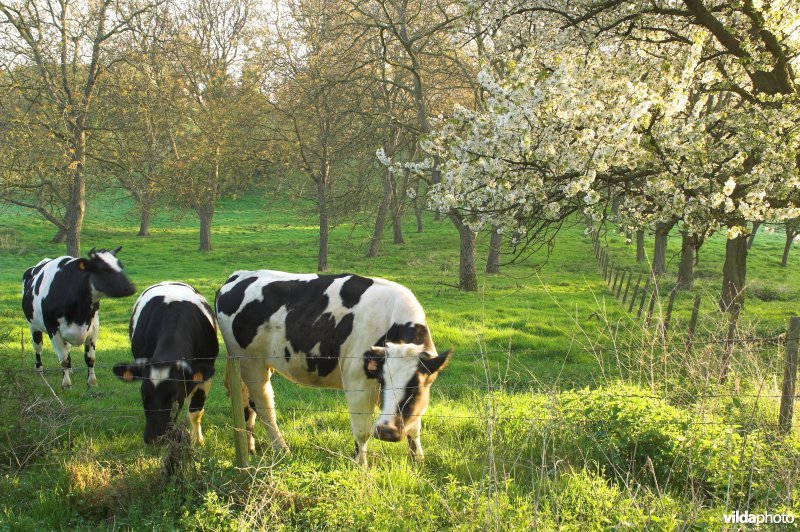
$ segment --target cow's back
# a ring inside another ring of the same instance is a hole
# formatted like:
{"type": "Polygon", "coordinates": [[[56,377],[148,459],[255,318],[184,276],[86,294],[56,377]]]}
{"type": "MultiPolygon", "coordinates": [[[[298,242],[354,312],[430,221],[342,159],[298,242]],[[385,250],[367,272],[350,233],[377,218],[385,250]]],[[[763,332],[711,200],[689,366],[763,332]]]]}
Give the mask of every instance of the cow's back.
{"type": "Polygon", "coordinates": [[[228,349],[254,363],[261,361],[286,376],[300,383],[341,388],[343,376],[363,373],[363,355],[374,345],[388,341],[411,341],[419,338],[420,326],[426,331],[424,311],[409,290],[391,281],[348,274],[326,275],[300,274],[261,270],[235,272],[219,290],[216,303],[219,326],[228,349]]]}
{"type": "Polygon", "coordinates": [[[140,296],[135,304],[129,327],[132,352],[135,358],[150,358],[160,352],[171,352],[178,356],[189,358],[215,359],[219,349],[214,317],[210,307],[205,299],[188,284],[176,282],[163,282],[148,288],[140,296]]]}

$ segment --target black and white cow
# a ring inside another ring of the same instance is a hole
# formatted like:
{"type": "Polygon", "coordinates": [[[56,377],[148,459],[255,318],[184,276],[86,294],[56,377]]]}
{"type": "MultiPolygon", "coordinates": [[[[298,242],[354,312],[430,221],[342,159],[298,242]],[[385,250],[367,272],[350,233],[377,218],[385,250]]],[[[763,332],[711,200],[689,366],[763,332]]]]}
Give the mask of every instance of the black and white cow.
{"type": "Polygon", "coordinates": [[[146,289],[140,296],[134,306],[129,328],[132,352],[135,359],[133,363],[117,363],[112,370],[125,382],[141,381],[141,392],[145,415],[144,441],[149,444],[155,443],[166,434],[172,423],[172,411],[177,416],[185,401],[189,400],[189,417],[192,441],[203,444],[201,422],[219,348],[216,324],[212,310],[204,297],[188,284],[177,282],[162,282],[146,289]]]}
{"type": "Polygon", "coordinates": [[[409,289],[388,280],[346,274],[338,275],[297,274],[260,270],[235,272],[217,293],[216,310],[221,332],[230,356],[240,356],[250,451],[254,452],[253,426],[256,412],[260,415],[275,448],[288,450],[277,426],[271,377],[273,370],[300,384],[344,390],[348,403],[352,430],[356,444],[356,462],[366,465],[366,441],[372,434],[384,441],[399,441],[406,435],[412,459],[422,460],[423,452],[420,442],[421,417],[428,405],[430,386],[446,363],[451,352],[437,355],[426,321],[423,309],[409,289]],[[372,413],[380,398],[381,413],[372,428],[372,413]]]}
{"type": "Polygon", "coordinates": [[[111,250],[91,250],[86,259],[67,256],[52,259],[46,258],[24,272],[23,277],[22,308],[30,328],[35,354],[35,364],[37,371],[42,372],[41,356],[44,332],[48,335],[63,370],[62,387],[72,386],[70,347],[84,344],[84,357],[88,370],[87,384],[94,387],[97,383],[94,370],[96,345],[99,329],[99,302],[102,297],[118,298],[132,295],[136,288],[123,273],[123,266],[116,256],[121,247],[111,250]]]}

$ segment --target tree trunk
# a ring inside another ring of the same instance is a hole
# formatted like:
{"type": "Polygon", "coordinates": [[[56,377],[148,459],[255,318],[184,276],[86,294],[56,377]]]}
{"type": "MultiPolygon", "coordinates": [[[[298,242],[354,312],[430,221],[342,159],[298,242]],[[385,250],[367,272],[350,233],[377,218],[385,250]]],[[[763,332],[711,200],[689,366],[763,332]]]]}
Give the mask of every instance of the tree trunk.
{"type": "Polygon", "coordinates": [[[487,257],[486,273],[500,273],[500,261],[502,241],[502,234],[494,227],[491,233],[488,258],[487,257]]]}
{"type": "Polygon", "coordinates": [[[459,214],[454,210],[450,210],[449,217],[459,232],[460,240],[459,286],[461,291],[476,291],[478,286],[477,279],[476,263],[475,244],[476,235],[463,221],[459,214]]]}
{"type": "Polygon", "coordinates": [[[785,241],[785,245],[782,257],[781,264],[782,267],[786,267],[788,263],[788,258],[792,243],[794,238],[797,234],[797,228],[794,224],[787,222],[785,225],[785,233],[786,237],[785,241]]]}
{"type": "Polygon", "coordinates": [[[67,230],[63,228],[59,228],[56,233],[53,237],[50,242],[56,244],[64,243],[67,235],[67,230]]]}
{"type": "Polygon", "coordinates": [[[402,226],[402,215],[393,209],[392,212],[393,239],[393,244],[405,244],[403,235],[402,226]]]}
{"type": "Polygon", "coordinates": [[[621,200],[621,196],[617,195],[612,198],[612,215],[619,218],[620,212],[621,200]]]}
{"type": "Polygon", "coordinates": [[[150,209],[140,206],[140,227],[137,236],[148,237],[150,236],[150,222],[151,216],[150,209]]]}
{"type": "Polygon", "coordinates": [[[682,241],[681,258],[678,271],[678,275],[676,287],[677,290],[693,290],[695,255],[695,246],[694,239],[686,232],[682,230],[681,235],[682,241]]]}
{"type": "Polygon", "coordinates": [[[754,240],[757,232],[762,222],[756,221],[757,222],[753,222],[751,233],[748,239],[747,246],[748,249],[751,249],[754,240]]]}
{"type": "Polygon", "coordinates": [[[200,205],[197,209],[197,213],[200,219],[200,239],[199,252],[208,252],[212,251],[211,232],[211,228],[214,211],[214,205],[200,205]]]}
{"type": "Polygon", "coordinates": [[[726,241],[726,250],[725,261],[723,267],[723,278],[722,291],[720,301],[720,309],[737,316],[744,303],[744,292],[746,277],[747,237],[743,235],[735,237],[726,241]]]}
{"type": "Polygon", "coordinates": [[[641,262],[646,259],[645,252],[645,235],[643,230],[638,230],[636,234],[636,261],[641,262]]]}
{"type": "Polygon", "coordinates": [[[423,223],[423,208],[422,203],[420,199],[420,180],[418,179],[416,184],[415,193],[414,203],[416,220],[417,224],[417,233],[423,233],[424,228],[423,223]]]}
{"type": "Polygon", "coordinates": [[[83,219],[85,211],[85,163],[86,159],[85,150],[85,136],[83,118],[82,116],[77,124],[78,132],[75,137],[75,157],[71,163],[74,167],[70,189],[70,202],[67,216],[70,221],[67,225],[66,240],[67,254],[76,257],[80,256],[80,241],[83,219]]]}
{"type": "Polygon", "coordinates": [[[391,171],[387,168],[384,172],[383,191],[383,196],[376,215],[375,225],[369,249],[366,256],[369,257],[376,257],[378,253],[385,227],[386,217],[391,202],[392,188],[389,180],[391,171]]]}
{"type": "Polygon", "coordinates": [[[321,179],[317,182],[317,200],[319,212],[319,239],[318,262],[317,267],[318,271],[328,271],[328,251],[329,225],[327,203],[327,176],[323,175],[321,179]]]}
{"type": "Polygon", "coordinates": [[[661,275],[666,273],[666,261],[668,237],[670,230],[675,223],[656,223],[655,236],[652,270],[653,275],[661,275]]]}

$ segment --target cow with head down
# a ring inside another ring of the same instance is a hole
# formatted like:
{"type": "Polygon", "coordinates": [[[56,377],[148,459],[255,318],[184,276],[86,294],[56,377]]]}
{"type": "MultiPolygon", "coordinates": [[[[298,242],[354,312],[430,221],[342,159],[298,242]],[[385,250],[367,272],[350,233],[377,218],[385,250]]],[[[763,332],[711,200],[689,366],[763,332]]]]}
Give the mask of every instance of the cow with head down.
{"type": "Polygon", "coordinates": [[[72,346],[84,344],[84,359],[88,369],[87,385],[94,387],[97,383],[94,369],[96,344],[99,332],[99,307],[101,298],[118,298],[130,296],[135,292],[135,287],[123,273],[123,266],[116,256],[121,247],[111,250],[91,250],[86,258],[65,256],[52,259],[46,258],[23,273],[22,308],[29,325],[34,347],[36,371],[42,372],[41,356],[43,344],[43,333],[47,334],[56,353],[63,371],[62,388],[72,386],[70,350],[72,346]]]}
{"type": "Polygon", "coordinates": [[[134,306],[129,326],[129,332],[134,363],[119,362],[112,369],[123,382],[141,382],[141,394],[145,417],[144,441],[149,444],[159,443],[174,424],[174,420],[185,402],[189,403],[188,413],[192,442],[203,444],[201,422],[219,348],[216,324],[211,308],[204,297],[187,283],[167,281],[151,286],[142,292],[134,306]]]}
{"type": "Polygon", "coordinates": [[[229,355],[240,358],[250,452],[256,451],[252,432],[257,413],[263,423],[275,448],[288,451],[277,425],[271,375],[276,372],[299,384],[344,390],[347,399],[357,462],[366,466],[366,444],[371,435],[393,443],[407,438],[411,459],[420,460],[424,457],[420,440],[421,418],[428,405],[430,387],[448,361],[450,353],[438,354],[431,338],[423,309],[409,289],[391,281],[348,274],[333,275],[297,274],[265,270],[235,272],[218,291],[216,302],[218,323],[229,355]],[[380,404],[380,414],[373,425],[373,412],[376,404],[380,404]]]}

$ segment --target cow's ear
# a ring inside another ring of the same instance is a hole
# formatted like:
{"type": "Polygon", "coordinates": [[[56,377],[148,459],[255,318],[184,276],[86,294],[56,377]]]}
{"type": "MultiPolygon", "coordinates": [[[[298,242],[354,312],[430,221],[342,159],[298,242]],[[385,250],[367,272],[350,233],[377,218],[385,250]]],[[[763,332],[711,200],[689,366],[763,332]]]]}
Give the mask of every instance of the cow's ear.
{"type": "Polygon", "coordinates": [[[126,382],[131,382],[142,377],[142,370],[143,366],[140,364],[128,364],[123,362],[119,362],[113,368],[113,373],[122,380],[126,382]]]}
{"type": "Polygon", "coordinates": [[[122,249],[122,247],[121,245],[111,250],[111,252],[110,253],[115,256],[116,256],[118,252],[122,249]]]}
{"type": "Polygon", "coordinates": [[[445,353],[434,356],[428,352],[424,352],[420,354],[420,364],[424,371],[430,374],[435,374],[445,367],[449,361],[449,358],[452,353],[452,349],[445,352],[445,353]]]}
{"type": "Polygon", "coordinates": [[[386,351],[384,347],[377,346],[373,346],[370,351],[367,351],[364,355],[364,370],[367,377],[376,379],[380,377],[386,357],[386,351]]]}
{"type": "Polygon", "coordinates": [[[90,272],[94,272],[95,270],[92,261],[88,260],[84,258],[79,258],[77,263],[80,270],[90,272]]]}

